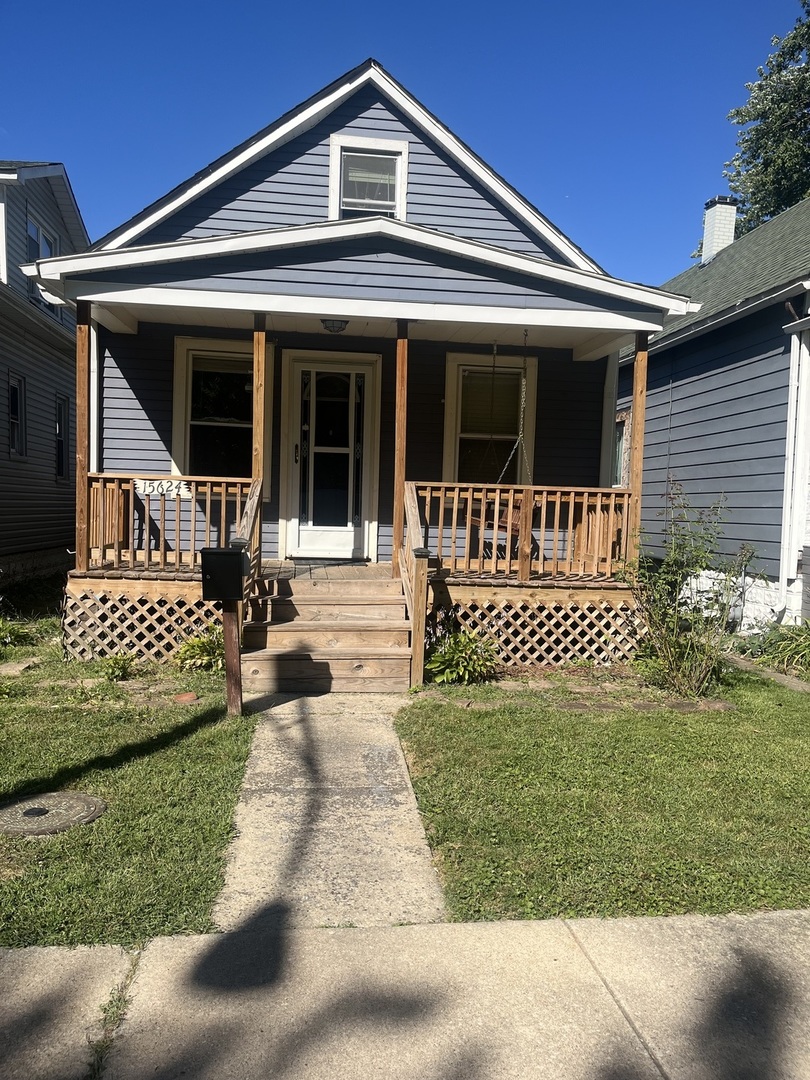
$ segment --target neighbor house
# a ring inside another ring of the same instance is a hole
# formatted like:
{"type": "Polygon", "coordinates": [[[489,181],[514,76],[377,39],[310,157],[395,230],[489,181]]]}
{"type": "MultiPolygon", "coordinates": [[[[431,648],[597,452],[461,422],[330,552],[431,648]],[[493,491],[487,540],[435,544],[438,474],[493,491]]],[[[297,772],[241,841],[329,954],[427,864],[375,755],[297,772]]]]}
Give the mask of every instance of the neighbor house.
{"type": "Polygon", "coordinates": [[[78,312],[77,566],[68,583],[64,628],[67,652],[81,657],[133,648],[160,658],[217,611],[201,594],[200,549],[237,543],[250,549],[243,670],[251,686],[382,689],[421,681],[426,612],[439,604],[455,605],[459,620],[492,636],[507,663],[621,656],[633,648],[635,624],[630,598],[616,573],[632,542],[638,498],[610,484],[618,350],[629,342],[638,351],[637,406],[643,408],[646,335],[690,308],[685,298],[611,278],[371,59],[295,108],[77,256],[37,260],[26,273],[78,312]]]}
{"type": "MultiPolygon", "coordinates": [[[[734,241],[736,205],[731,197],[719,197],[706,204],[701,259],[661,288],[685,294],[700,304],[699,310],[667,317],[664,330],[650,342],[645,434],[642,524],[650,550],[660,551],[667,489],[673,481],[681,485],[690,504],[697,509],[723,503],[721,552],[731,556],[744,545],[754,552],[743,593],[741,614],[745,626],[776,620],[791,622],[810,616],[808,601],[803,598],[802,551],[810,542],[808,484],[810,480],[810,322],[807,299],[810,288],[810,200],[805,200],[734,241]]],[[[620,375],[619,424],[621,431],[631,426],[632,357],[620,375]]]]}
{"type": "Polygon", "coordinates": [[[69,567],[75,539],[74,451],[75,447],[75,323],[73,307],[48,301],[34,281],[22,274],[21,265],[35,259],[69,255],[88,246],[89,240],[63,165],[56,163],[0,161],[0,508],[0,593],[11,579],[69,567]]]}

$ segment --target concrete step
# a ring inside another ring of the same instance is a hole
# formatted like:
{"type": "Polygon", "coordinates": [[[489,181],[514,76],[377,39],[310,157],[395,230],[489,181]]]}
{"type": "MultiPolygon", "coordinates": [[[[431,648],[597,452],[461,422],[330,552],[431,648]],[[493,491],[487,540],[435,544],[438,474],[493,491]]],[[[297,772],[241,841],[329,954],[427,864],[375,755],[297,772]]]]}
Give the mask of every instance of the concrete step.
{"type": "Polygon", "coordinates": [[[294,649],[272,648],[244,651],[242,657],[243,690],[252,693],[294,692],[322,692],[379,693],[407,691],[410,680],[410,650],[406,647],[337,647],[294,649]]]}

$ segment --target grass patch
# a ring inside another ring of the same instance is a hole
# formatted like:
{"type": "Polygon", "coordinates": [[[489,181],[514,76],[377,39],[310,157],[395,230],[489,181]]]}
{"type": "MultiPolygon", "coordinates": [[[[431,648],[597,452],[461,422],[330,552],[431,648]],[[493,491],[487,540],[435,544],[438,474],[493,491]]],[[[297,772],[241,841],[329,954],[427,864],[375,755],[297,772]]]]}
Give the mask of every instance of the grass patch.
{"type": "Polygon", "coordinates": [[[47,636],[35,646],[7,648],[6,660],[37,654],[43,662],[21,675],[3,680],[0,689],[0,802],[22,794],[72,789],[104,798],[109,808],[96,822],[49,837],[0,838],[0,945],[11,946],[108,942],[134,946],[155,935],[210,931],[210,910],[223,881],[224,854],[254,723],[252,717],[227,718],[222,675],[182,674],[168,667],[137,666],[126,682],[109,681],[104,664],[63,664],[57,644],[47,636]],[[190,689],[200,696],[195,705],[174,704],[173,695],[190,689]]]}
{"type": "Polygon", "coordinates": [[[810,698],[746,675],[734,675],[725,692],[732,710],[701,707],[650,694],[629,678],[617,680],[608,673],[600,677],[550,678],[540,684],[423,694],[398,715],[397,727],[406,747],[419,806],[444,880],[451,916],[460,920],[741,912],[810,906],[810,825],[810,698]]]}

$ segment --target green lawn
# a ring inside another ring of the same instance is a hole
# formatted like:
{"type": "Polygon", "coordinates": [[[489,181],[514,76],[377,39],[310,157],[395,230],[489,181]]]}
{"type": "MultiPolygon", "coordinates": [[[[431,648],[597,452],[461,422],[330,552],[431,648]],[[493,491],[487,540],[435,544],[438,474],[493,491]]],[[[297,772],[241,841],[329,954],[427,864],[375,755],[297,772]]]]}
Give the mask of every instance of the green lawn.
{"type": "Polygon", "coordinates": [[[97,821],[50,837],[0,838],[0,945],[65,944],[105,942],[135,944],[155,935],[209,930],[211,905],[222,884],[224,854],[254,722],[251,718],[226,718],[221,675],[184,675],[167,668],[136,669],[133,679],[118,683],[104,681],[104,665],[63,664],[53,638],[55,623],[40,623],[52,640],[8,649],[0,661],[38,653],[44,660],[40,667],[14,678],[0,678],[0,802],[30,792],[74,790],[100,796],[109,808],[97,821]],[[193,689],[200,699],[190,706],[173,703],[174,694],[193,689]]]}
{"type": "Polygon", "coordinates": [[[810,698],[749,676],[734,675],[725,692],[731,710],[696,709],[641,689],[634,680],[605,673],[498,687],[420,694],[399,716],[398,727],[409,757],[417,798],[445,884],[452,918],[460,920],[739,912],[810,906],[810,698]]]}

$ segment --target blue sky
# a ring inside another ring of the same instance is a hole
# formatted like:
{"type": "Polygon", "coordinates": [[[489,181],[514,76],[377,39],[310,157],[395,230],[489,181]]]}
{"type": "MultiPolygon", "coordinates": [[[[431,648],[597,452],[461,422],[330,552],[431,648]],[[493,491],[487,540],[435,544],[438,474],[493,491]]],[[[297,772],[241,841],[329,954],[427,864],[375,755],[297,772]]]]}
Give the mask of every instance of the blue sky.
{"type": "Polygon", "coordinates": [[[637,0],[501,3],[412,0],[406,5],[346,4],[321,0],[216,0],[142,0],[137,4],[77,0],[71,5],[42,0],[35,5],[9,4],[3,13],[4,92],[0,101],[0,158],[64,161],[92,239],[97,238],[350,68],[372,55],[416,97],[612,275],[657,285],[686,267],[700,237],[703,202],[728,190],[721,171],[735,151],[736,132],[725,116],[746,99],[745,86],[769,53],[771,36],[788,32],[801,12],[797,0],[683,0],[676,5],[637,0]]]}

